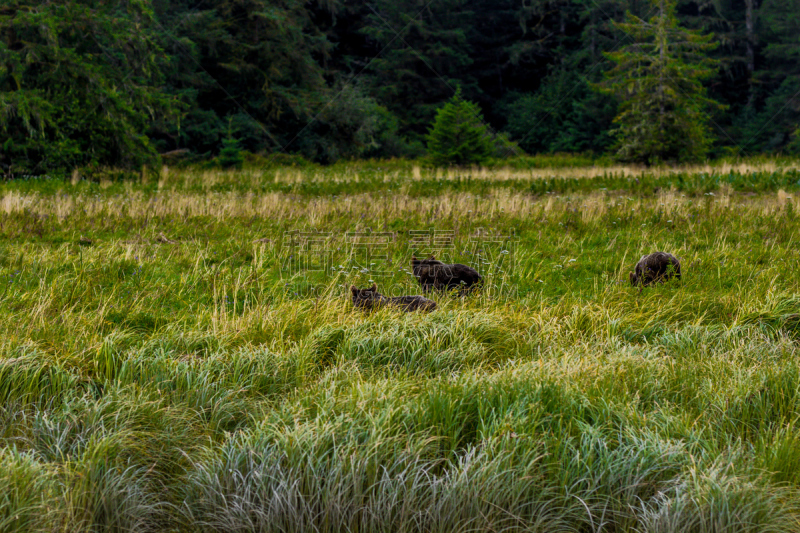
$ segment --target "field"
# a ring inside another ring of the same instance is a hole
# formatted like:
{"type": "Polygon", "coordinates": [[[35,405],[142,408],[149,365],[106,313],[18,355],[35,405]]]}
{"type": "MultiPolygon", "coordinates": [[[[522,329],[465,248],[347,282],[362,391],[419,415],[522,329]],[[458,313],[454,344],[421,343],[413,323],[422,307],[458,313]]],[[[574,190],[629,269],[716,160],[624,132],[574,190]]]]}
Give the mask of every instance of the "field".
{"type": "Polygon", "coordinates": [[[0,531],[427,532],[485,531],[682,532],[800,531],[800,172],[796,163],[766,161],[681,169],[584,168],[430,171],[407,164],[380,163],[333,167],[222,171],[164,169],[133,181],[29,180],[0,185],[0,531]],[[418,294],[421,290],[408,271],[410,257],[440,248],[454,260],[478,265],[489,283],[483,292],[467,297],[438,295],[436,312],[405,314],[387,308],[368,315],[353,310],[348,287],[376,284],[387,293],[418,294]],[[682,259],[684,277],[643,291],[629,286],[628,273],[642,254],[657,250],[668,250],[682,259]]]}

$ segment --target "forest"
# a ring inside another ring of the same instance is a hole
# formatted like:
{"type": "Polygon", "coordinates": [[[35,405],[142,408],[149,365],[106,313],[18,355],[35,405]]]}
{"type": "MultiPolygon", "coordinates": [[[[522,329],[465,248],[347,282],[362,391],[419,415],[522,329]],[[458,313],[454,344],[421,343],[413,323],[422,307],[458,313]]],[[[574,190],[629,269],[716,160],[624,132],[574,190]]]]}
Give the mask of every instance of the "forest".
{"type": "Polygon", "coordinates": [[[5,175],[62,175],[102,168],[137,169],[177,155],[191,162],[212,161],[228,150],[329,164],[339,160],[425,157],[430,147],[429,132],[439,110],[456,95],[472,108],[494,141],[491,156],[554,153],[609,154],[621,160],[646,162],[800,152],[800,0],[371,0],[4,0],[0,10],[0,165],[5,175]],[[659,140],[655,158],[646,135],[654,127],[680,142],[659,140]]]}

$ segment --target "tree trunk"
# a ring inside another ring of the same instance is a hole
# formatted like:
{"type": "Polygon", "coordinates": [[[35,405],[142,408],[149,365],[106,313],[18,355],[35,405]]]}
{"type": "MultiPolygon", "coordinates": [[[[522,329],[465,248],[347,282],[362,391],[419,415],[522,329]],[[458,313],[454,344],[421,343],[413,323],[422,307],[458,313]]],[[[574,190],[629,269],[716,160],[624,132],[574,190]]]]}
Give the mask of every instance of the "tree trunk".
{"type": "Polygon", "coordinates": [[[753,15],[755,0],[745,0],[746,8],[746,18],[745,22],[746,32],[747,62],[747,70],[749,75],[752,76],[755,70],[755,59],[754,50],[755,40],[753,15]]]}
{"type": "Polygon", "coordinates": [[[752,105],[754,96],[754,83],[755,61],[755,42],[754,17],[754,12],[756,0],[745,0],[746,10],[745,17],[746,39],[746,55],[749,90],[748,106],[752,105]]]}
{"type": "Polygon", "coordinates": [[[504,94],[503,80],[502,71],[502,66],[498,64],[497,68],[498,74],[498,78],[500,94],[504,94]]]}
{"type": "Polygon", "coordinates": [[[659,31],[658,39],[659,47],[659,91],[660,113],[663,121],[664,110],[664,74],[666,46],[666,28],[664,6],[664,0],[661,0],[660,4],[659,31]]]}

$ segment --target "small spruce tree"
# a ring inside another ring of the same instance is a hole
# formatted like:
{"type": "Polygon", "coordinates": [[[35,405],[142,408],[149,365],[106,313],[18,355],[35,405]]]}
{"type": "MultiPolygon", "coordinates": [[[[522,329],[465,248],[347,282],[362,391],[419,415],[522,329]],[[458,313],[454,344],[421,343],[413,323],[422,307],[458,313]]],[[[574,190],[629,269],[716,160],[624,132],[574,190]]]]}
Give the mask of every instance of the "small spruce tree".
{"type": "Polygon", "coordinates": [[[611,132],[617,137],[616,152],[620,160],[650,164],[666,161],[684,162],[702,159],[707,153],[712,141],[707,110],[711,108],[725,108],[706,96],[706,91],[701,82],[716,73],[719,62],[708,57],[705,53],[717,47],[712,41],[713,35],[702,35],[697,31],[680,27],[675,13],[677,0],[651,0],[658,12],[648,22],[628,13],[626,23],[614,23],[618,28],[635,38],[636,42],[617,51],[605,54],[615,65],[606,75],[606,82],[593,86],[598,90],[616,96],[620,102],[619,113],[614,121],[618,126],[611,132]]]}
{"type": "Polygon", "coordinates": [[[787,147],[787,151],[792,154],[800,154],[800,126],[799,124],[792,136],[790,143],[787,147]]]}
{"type": "Polygon", "coordinates": [[[222,148],[217,159],[218,164],[223,168],[241,168],[244,162],[244,158],[239,147],[239,141],[233,137],[229,128],[228,136],[222,140],[222,148]]]}
{"type": "Polygon", "coordinates": [[[493,152],[493,141],[491,136],[483,122],[481,112],[476,104],[463,99],[459,88],[453,98],[437,111],[437,115],[431,128],[426,138],[429,155],[435,165],[467,165],[484,163],[490,158],[493,152]]]}

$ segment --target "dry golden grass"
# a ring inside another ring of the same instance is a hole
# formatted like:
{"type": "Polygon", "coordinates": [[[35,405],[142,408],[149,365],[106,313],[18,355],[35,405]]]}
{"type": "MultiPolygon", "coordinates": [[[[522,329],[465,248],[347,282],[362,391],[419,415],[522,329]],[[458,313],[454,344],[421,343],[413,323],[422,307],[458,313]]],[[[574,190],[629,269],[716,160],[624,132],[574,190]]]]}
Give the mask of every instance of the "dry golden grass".
{"type": "Polygon", "coordinates": [[[477,167],[466,169],[437,169],[430,174],[419,167],[413,167],[411,178],[418,180],[434,177],[439,180],[473,179],[490,181],[533,180],[556,178],[594,178],[606,176],[636,177],[646,173],[658,178],[681,173],[693,174],[706,173],[727,174],[732,173],[749,174],[759,172],[773,172],[800,169],[800,163],[788,164],[779,164],[774,161],[754,162],[690,165],[650,168],[639,165],[622,165],[564,168],[543,168],[519,170],[510,168],[490,168],[477,167]]]}
{"type": "Polygon", "coordinates": [[[8,214],[31,213],[40,216],[54,216],[61,221],[82,212],[91,217],[127,217],[138,219],[157,217],[210,217],[220,220],[256,217],[284,220],[304,219],[310,227],[324,220],[342,217],[358,220],[362,216],[373,220],[401,218],[428,212],[431,218],[440,220],[461,217],[513,217],[537,219],[570,211],[579,213],[584,221],[594,221],[605,215],[610,208],[624,207],[632,211],[657,208],[667,215],[681,215],[700,203],[713,212],[736,208],[744,213],[768,215],[779,212],[791,204],[795,208],[800,207],[800,198],[782,190],[757,196],[748,196],[725,189],[700,198],[693,198],[674,190],[662,191],[651,197],[629,197],[607,192],[599,192],[537,196],[498,188],[488,190],[486,194],[454,193],[425,197],[395,194],[388,198],[382,193],[364,193],[338,197],[311,198],[276,192],[259,193],[215,192],[172,192],[168,194],[148,195],[141,191],[130,191],[123,195],[106,196],[75,194],[45,195],[12,191],[0,197],[0,213],[8,214]]]}
{"type": "MultiPolygon", "coordinates": [[[[428,169],[415,165],[409,168],[398,168],[382,170],[366,170],[355,166],[338,169],[333,173],[323,168],[310,168],[250,169],[236,172],[237,179],[254,187],[267,183],[290,185],[316,183],[361,183],[367,174],[377,172],[381,181],[388,184],[399,180],[420,181],[428,180],[451,181],[468,179],[472,180],[501,182],[510,181],[530,181],[557,178],[565,179],[592,178],[611,176],[635,179],[645,173],[656,178],[660,178],[677,174],[725,174],[734,173],[745,174],[800,170],[800,163],[769,160],[760,162],[721,163],[650,168],[638,165],[623,165],[579,167],[562,167],[525,169],[480,167],[443,169],[428,169]]],[[[207,190],[230,180],[231,172],[221,170],[191,171],[177,170],[164,166],[160,173],[159,190],[172,186],[186,187],[194,183],[200,183],[207,190]]]]}

